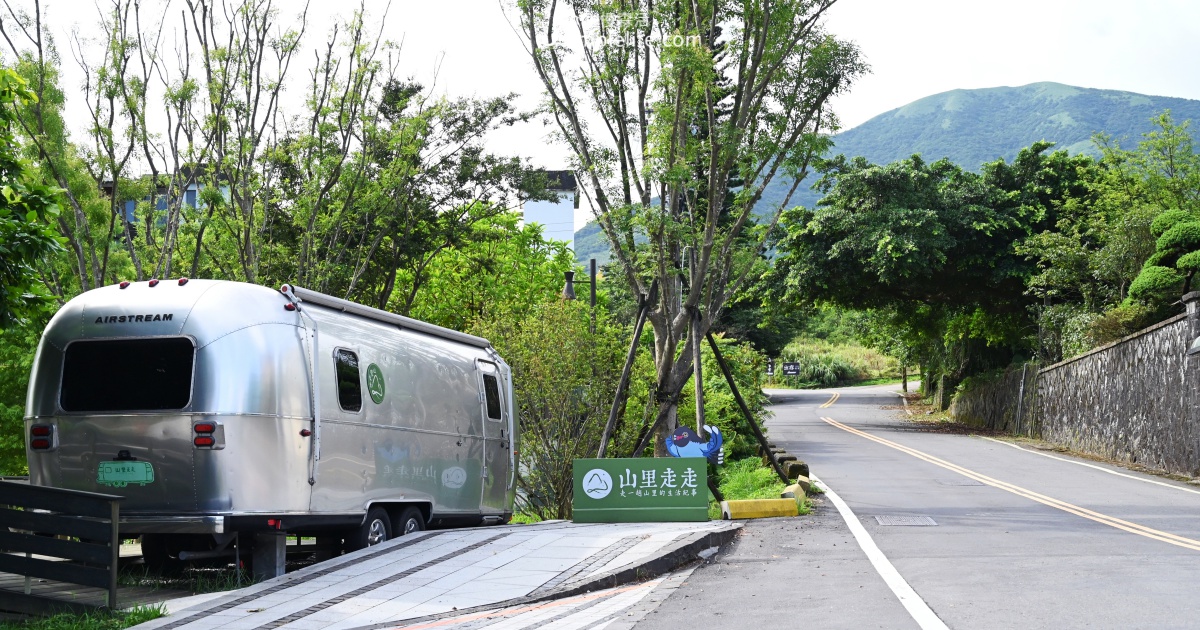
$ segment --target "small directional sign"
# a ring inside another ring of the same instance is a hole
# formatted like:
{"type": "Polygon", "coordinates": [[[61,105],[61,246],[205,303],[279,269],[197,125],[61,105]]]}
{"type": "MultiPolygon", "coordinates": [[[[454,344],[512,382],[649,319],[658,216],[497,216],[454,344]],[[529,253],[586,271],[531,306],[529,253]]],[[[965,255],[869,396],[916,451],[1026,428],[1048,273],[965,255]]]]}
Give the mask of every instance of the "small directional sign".
{"type": "Polygon", "coordinates": [[[767,368],[766,374],[769,376],[773,376],[775,373],[775,359],[768,359],[767,368]]]}
{"type": "Polygon", "coordinates": [[[800,362],[783,362],[782,367],[783,375],[788,376],[798,376],[800,373],[800,362]]]}

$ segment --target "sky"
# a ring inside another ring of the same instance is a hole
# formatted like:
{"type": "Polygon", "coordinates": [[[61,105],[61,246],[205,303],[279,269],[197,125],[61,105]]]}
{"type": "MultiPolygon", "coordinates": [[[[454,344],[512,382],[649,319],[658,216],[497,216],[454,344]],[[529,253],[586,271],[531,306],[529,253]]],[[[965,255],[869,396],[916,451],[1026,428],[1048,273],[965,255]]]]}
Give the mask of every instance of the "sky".
{"type": "MultiPolygon", "coordinates": [[[[1200,3],[1195,0],[1012,0],[840,0],[828,13],[827,29],[838,37],[858,43],[872,71],[832,104],[844,128],[854,127],[870,118],[923,97],[953,89],[1024,85],[1045,80],[1083,87],[1123,90],[1154,95],[1200,99],[1200,3]]],[[[531,109],[539,104],[542,90],[520,41],[505,15],[512,0],[391,0],[365,0],[371,22],[381,26],[385,38],[402,43],[400,72],[451,96],[492,96],[512,92],[521,95],[518,104],[531,109]]],[[[67,84],[74,75],[67,43],[74,28],[85,38],[96,36],[97,4],[92,0],[43,0],[47,21],[63,52],[67,84]]],[[[499,133],[490,142],[495,150],[530,157],[537,166],[555,170],[567,166],[565,150],[550,141],[549,128],[537,123],[499,133]]],[[[318,46],[339,14],[345,15],[358,5],[347,1],[311,0],[308,46],[318,46]]],[[[303,5],[295,0],[276,0],[284,16],[297,14],[303,5]]],[[[147,12],[161,14],[163,1],[141,0],[147,12]]],[[[176,21],[184,0],[173,0],[169,14],[176,21]]],[[[7,0],[17,6],[32,6],[32,0],[7,0]]],[[[581,228],[587,211],[582,209],[575,222],[581,228]]]]}

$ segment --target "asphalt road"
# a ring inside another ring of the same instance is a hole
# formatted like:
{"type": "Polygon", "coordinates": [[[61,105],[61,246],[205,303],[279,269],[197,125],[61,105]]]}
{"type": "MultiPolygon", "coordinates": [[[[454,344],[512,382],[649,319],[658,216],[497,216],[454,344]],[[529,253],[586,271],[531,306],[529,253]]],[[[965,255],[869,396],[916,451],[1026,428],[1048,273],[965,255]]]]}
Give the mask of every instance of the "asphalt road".
{"type": "MultiPolygon", "coordinates": [[[[771,441],[808,462],[816,475],[845,501],[883,555],[938,619],[923,627],[987,628],[1199,628],[1200,619],[1200,488],[1092,462],[1025,450],[981,437],[931,432],[904,420],[894,386],[833,390],[772,392],[775,416],[768,424],[771,441]],[[929,517],[936,525],[914,526],[881,525],[876,517],[929,517]]],[[[750,521],[738,541],[692,574],[635,626],[640,629],[759,628],[779,624],[821,628],[921,628],[871,562],[827,497],[810,518],[750,521]]]]}

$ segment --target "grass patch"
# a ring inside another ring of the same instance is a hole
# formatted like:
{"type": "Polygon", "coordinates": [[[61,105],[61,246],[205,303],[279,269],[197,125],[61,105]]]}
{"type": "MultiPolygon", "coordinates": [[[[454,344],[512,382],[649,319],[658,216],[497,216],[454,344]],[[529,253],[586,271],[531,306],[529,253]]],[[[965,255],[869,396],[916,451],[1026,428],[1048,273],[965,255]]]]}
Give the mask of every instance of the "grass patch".
{"type": "MultiPolygon", "coordinates": [[[[778,499],[785,490],[786,484],[782,483],[772,468],[762,465],[762,460],[759,456],[732,461],[719,469],[718,476],[718,487],[726,500],[769,499],[778,499]]],[[[709,518],[718,521],[721,517],[720,505],[714,500],[710,500],[709,509],[709,518]]],[[[799,515],[809,514],[811,505],[806,497],[800,506],[799,515]]]]}
{"type": "Polygon", "coordinates": [[[894,385],[900,386],[902,382],[900,378],[888,376],[890,377],[882,377],[869,379],[855,383],[853,384],[857,386],[894,385]]]}
{"type": "Polygon", "coordinates": [[[543,521],[540,517],[534,514],[521,512],[518,512],[513,514],[508,524],[531,524],[543,521]]]}
{"type": "Polygon", "coordinates": [[[155,575],[142,566],[133,566],[125,568],[119,575],[119,584],[126,586],[136,586],[160,589],[184,590],[196,594],[228,591],[253,585],[257,582],[250,573],[244,569],[236,571],[232,564],[222,567],[188,568],[175,575],[155,575]]]}
{"type": "Polygon", "coordinates": [[[28,620],[0,622],[0,630],[120,630],[164,616],[165,611],[162,605],[136,607],[129,611],[121,611],[109,613],[103,611],[87,614],[61,614],[49,617],[32,618],[28,620]]]}
{"type": "Polygon", "coordinates": [[[733,461],[721,468],[719,474],[719,488],[727,500],[764,499],[777,499],[787,486],[780,481],[773,469],[762,465],[762,460],[759,456],[733,461]]]}
{"type": "Polygon", "coordinates": [[[803,388],[815,388],[851,385],[892,383],[900,380],[900,366],[898,360],[851,341],[834,342],[824,339],[800,337],[786,346],[777,362],[775,376],[768,381],[766,387],[803,388]],[[796,362],[800,364],[800,375],[783,377],[781,362],[796,362]]]}

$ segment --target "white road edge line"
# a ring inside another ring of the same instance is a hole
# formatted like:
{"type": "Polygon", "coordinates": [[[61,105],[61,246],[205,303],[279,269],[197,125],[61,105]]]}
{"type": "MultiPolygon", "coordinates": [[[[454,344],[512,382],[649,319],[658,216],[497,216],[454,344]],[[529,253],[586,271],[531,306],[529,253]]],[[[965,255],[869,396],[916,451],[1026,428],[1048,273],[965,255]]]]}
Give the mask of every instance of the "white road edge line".
{"type": "MultiPolygon", "coordinates": [[[[1029,453],[1073,464],[1087,467],[1110,474],[1160,486],[1174,489],[1194,494],[1200,494],[1200,490],[1188,488],[1177,485],[1118,472],[1104,467],[1056,456],[1025,448],[1015,444],[985,436],[976,436],[983,439],[1005,445],[1029,453]]],[[[900,392],[894,392],[903,399],[906,413],[913,415],[907,404],[907,400],[900,392]]]]}
{"type": "Polygon", "coordinates": [[[1200,494],[1200,490],[1197,490],[1155,480],[1119,472],[1100,466],[1044,453],[1026,448],[1019,445],[985,436],[977,436],[983,439],[1021,450],[1028,453],[1050,458],[1060,461],[1090,468],[1114,475],[1160,486],[1195,494],[1200,494]]]}
{"type": "Polygon", "coordinates": [[[810,475],[810,480],[819,485],[838,510],[860,546],[879,574],[922,630],[949,630],[946,626],[912,588],[877,546],[870,535],[847,504],[826,484],[818,479],[815,475],[810,475]]]}

